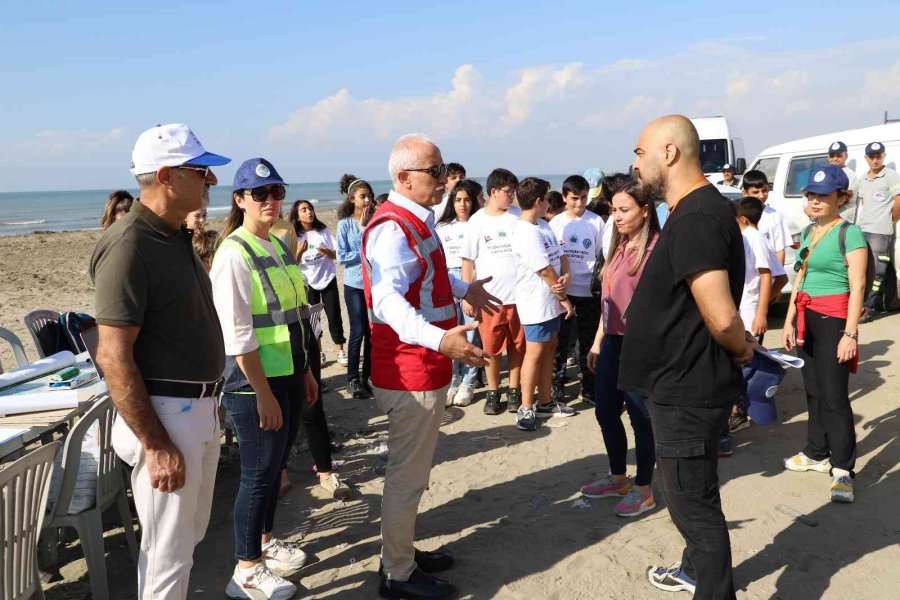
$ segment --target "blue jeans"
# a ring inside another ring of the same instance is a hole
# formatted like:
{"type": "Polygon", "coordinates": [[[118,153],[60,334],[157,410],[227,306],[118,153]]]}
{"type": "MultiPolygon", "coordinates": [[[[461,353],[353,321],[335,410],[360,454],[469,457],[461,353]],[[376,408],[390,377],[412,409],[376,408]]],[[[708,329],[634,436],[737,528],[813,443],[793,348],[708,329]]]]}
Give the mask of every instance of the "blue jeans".
{"type": "Polygon", "coordinates": [[[369,378],[371,370],[371,343],[369,319],[363,290],[349,286],[344,285],[344,297],[350,323],[350,331],[348,349],[347,381],[360,380],[360,355],[363,354],[361,380],[364,384],[369,378]]]}
{"type": "Polygon", "coordinates": [[[627,438],[621,416],[623,403],[629,415],[635,436],[637,472],[635,479],[635,485],[650,485],[655,461],[654,437],[645,397],[640,394],[618,390],[617,383],[623,336],[606,335],[603,340],[599,356],[595,368],[595,415],[600,426],[609,459],[611,474],[622,475],[626,474],[627,438]]]}
{"type": "MultiPolygon", "coordinates": [[[[474,382],[478,371],[477,367],[471,366],[458,361],[453,361],[453,375],[450,386],[452,388],[458,388],[462,386],[474,386],[474,382]]],[[[457,321],[459,325],[468,324],[475,320],[463,312],[460,301],[456,303],[457,313],[457,321]]],[[[478,333],[477,329],[467,333],[466,336],[469,342],[475,344],[478,333]]],[[[447,270],[458,278],[461,278],[461,268],[451,268],[447,270]]]]}
{"type": "Polygon", "coordinates": [[[224,393],[222,403],[232,419],[239,446],[241,466],[239,487],[234,506],[235,557],[239,560],[256,560],[262,556],[261,535],[272,531],[280,484],[280,472],[288,450],[287,446],[291,417],[292,395],[302,399],[302,388],[296,376],[269,378],[270,387],[282,410],[283,426],[277,431],[265,431],[260,428],[255,394],[224,393]]]}

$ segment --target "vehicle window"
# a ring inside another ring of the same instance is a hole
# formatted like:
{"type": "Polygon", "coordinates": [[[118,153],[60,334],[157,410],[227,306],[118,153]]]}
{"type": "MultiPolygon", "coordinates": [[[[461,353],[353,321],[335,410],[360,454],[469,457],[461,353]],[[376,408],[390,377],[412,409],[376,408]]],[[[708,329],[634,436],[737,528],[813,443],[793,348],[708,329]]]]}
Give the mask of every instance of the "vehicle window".
{"type": "Polygon", "coordinates": [[[829,164],[827,155],[822,155],[799,157],[792,159],[789,165],[787,177],[784,192],[784,197],[798,197],[802,196],[802,190],[808,182],[809,178],[811,172],[818,168],[829,164]]]}
{"type": "Polygon", "coordinates": [[[728,145],[726,139],[718,139],[714,140],[700,140],[700,160],[702,168],[705,173],[721,172],[722,168],[728,161],[728,145]]]}
{"type": "Polygon", "coordinates": [[[751,168],[754,170],[758,170],[764,173],[769,184],[769,190],[772,191],[774,187],[775,178],[778,164],[780,157],[773,157],[771,158],[762,158],[751,168]]]}

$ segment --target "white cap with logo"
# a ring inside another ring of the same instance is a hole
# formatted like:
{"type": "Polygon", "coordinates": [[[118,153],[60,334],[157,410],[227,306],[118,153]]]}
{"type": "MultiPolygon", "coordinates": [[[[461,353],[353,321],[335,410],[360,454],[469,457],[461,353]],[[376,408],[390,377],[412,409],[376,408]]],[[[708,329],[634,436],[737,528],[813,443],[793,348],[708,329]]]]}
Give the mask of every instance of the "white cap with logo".
{"type": "Polygon", "coordinates": [[[162,167],[172,167],[184,165],[209,166],[218,166],[228,164],[232,159],[223,156],[207,152],[199,140],[186,124],[167,124],[156,126],[143,132],[138,138],[133,149],[131,171],[134,176],[149,173],[154,173],[162,167]]]}

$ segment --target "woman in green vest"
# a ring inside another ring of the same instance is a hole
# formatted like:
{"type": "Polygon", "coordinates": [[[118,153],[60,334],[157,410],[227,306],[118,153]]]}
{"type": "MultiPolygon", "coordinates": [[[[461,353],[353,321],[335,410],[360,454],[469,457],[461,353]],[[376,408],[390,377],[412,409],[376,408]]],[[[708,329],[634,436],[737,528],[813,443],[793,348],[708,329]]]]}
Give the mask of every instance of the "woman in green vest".
{"type": "Polygon", "coordinates": [[[297,588],[281,576],[299,569],[306,562],[306,554],[295,546],[272,536],[282,466],[300,422],[304,423],[311,451],[324,483],[349,495],[349,489],[332,471],[328,431],[315,380],[308,367],[307,348],[312,349],[309,332],[304,330],[301,312],[306,304],[304,281],[288,247],[269,230],[279,217],[286,192],[283,180],[270,162],[259,157],[245,161],[235,175],[232,205],[210,273],[214,297],[225,340],[226,362],[223,405],[228,412],[238,439],[242,472],[234,509],[236,556],[238,563],[225,591],[230,598],[291,598],[297,588]]]}

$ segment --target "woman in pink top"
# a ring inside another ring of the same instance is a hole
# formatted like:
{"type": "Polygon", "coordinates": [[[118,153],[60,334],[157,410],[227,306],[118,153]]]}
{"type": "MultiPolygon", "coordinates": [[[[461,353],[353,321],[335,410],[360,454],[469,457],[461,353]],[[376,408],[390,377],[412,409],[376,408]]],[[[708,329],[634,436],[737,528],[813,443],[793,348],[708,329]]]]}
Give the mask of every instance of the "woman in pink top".
{"type": "Polygon", "coordinates": [[[654,443],[649,414],[645,406],[643,396],[619,390],[617,386],[620,355],[626,324],[624,316],[647,260],[657,240],[660,228],[653,202],[636,194],[636,185],[629,177],[610,176],[604,182],[612,197],[610,219],[615,225],[606,263],[601,272],[601,320],[588,359],[588,368],[595,373],[595,412],[607,450],[611,472],[600,480],[584,486],[581,491],[584,496],[592,498],[613,497],[622,498],[613,510],[618,516],[633,517],[656,507],[650,486],[655,460],[654,443]],[[626,473],[627,438],[621,416],[623,404],[627,409],[635,435],[637,474],[632,482],[626,473]]]}

